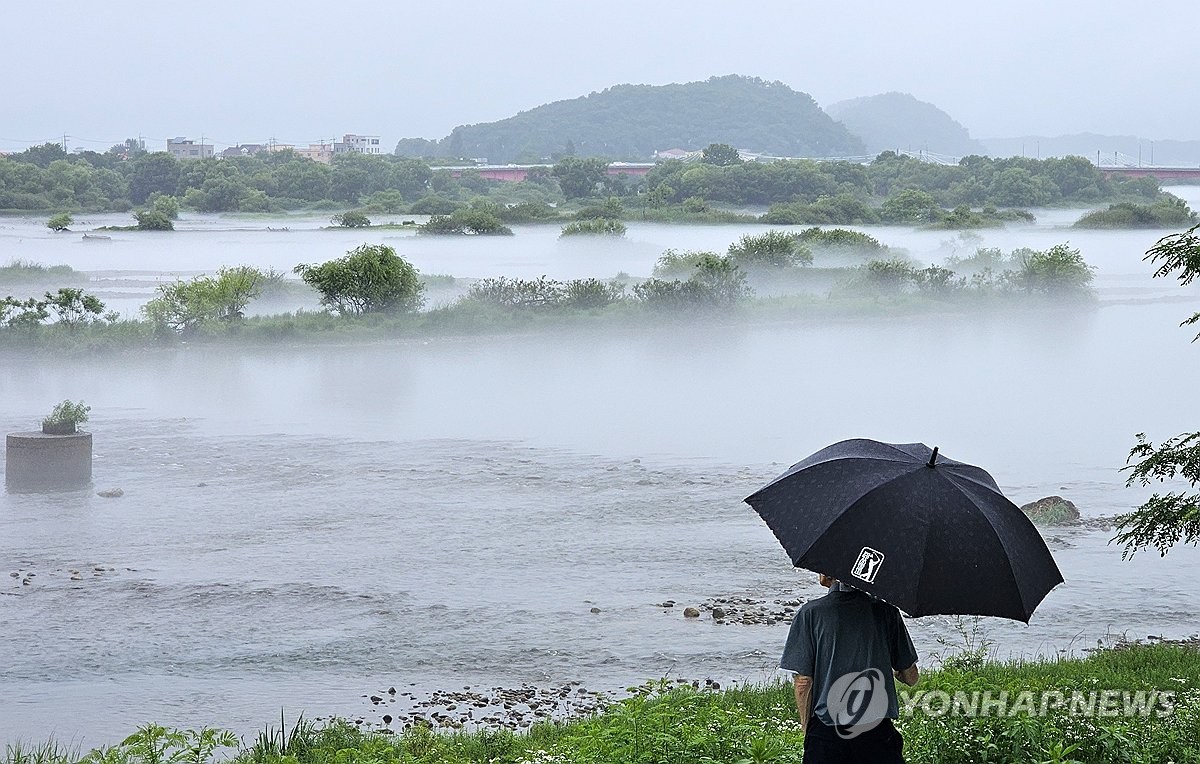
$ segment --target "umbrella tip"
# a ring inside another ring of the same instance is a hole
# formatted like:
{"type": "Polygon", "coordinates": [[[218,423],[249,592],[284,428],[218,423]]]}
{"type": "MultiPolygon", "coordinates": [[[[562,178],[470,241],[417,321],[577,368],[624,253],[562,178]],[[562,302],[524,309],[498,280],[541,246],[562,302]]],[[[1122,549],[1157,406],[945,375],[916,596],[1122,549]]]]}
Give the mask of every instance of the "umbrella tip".
{"type": "Polygon", "coordinates": [[[935,467],[935,465],[938,453],[939,447],[935,446],[932,451],[932,453],[927,466],[931,468],[935,467]]]}

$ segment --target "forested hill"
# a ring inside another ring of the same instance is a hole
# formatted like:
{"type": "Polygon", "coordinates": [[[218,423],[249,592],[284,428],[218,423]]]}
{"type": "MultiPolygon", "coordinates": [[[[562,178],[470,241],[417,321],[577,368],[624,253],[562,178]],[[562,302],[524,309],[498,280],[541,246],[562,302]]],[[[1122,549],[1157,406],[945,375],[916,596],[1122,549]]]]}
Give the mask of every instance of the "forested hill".
{"type": "Polygon", "coordinates": [[[984,146],[971,138],[964,127],[935,105],[921,101],[906,93],[891,92],[848,100],[831,105],[825,110],[864,142],[869,153],[874,154],[887,150],[923,150],[960,157],[973,154],[985,154],[984,146]]]}
{"type": "Polygon", "coordinates": [[[398,143],[396,154],[417,157],[485,157],[492,163],[547,161],[568,154],[647,162],[657,150],[675,149],[699,150],[712,143],[723,143],[751,151],[779,156],[814,157],[858,155],[865,153],[862,142],[821,110],[808,94],[795,91],[782,83],[731,75],[691,83],[662,85],[618,85],[587,96],[543,105],[498,122],[461,126],[439,142],[408,138],[398,143]]]}

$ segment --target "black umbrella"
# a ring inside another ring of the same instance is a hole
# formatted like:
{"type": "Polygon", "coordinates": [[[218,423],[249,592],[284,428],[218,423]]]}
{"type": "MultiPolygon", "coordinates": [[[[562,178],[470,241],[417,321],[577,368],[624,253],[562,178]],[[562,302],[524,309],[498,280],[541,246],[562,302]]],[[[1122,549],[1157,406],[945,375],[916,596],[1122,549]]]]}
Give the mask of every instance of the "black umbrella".
{"type": "Polygon", "coordinates": [[[888,444],[865,439],[840,441],[813,454],[746,499],[779,539],[795,566],[830,575],[893,604],[913,616],[948,614],[997,616],[1027,622],[1038,603],[1064,579],[1039,533],[1022,511],[1002,494],[992,477],[983,469],[942,457],[924,444],[888,444]]]}

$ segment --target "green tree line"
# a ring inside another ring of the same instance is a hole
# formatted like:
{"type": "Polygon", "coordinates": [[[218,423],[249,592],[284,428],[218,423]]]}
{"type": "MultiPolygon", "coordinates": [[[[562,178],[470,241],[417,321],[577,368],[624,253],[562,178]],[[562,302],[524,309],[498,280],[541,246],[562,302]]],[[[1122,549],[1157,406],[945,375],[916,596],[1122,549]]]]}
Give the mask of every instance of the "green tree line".
{"type": "Polygon", "coordinates": [[[966,157],[958,165],[942,166],[886,152],[867,164],[844,161],[743,162],[729,145],[711,144],[699,161],[666,160],[642,178],[607,175],[605,160],[563,157],[552,167],[534,167],[522,183],[487,180],[469,169],[457,177],[420,159],[356,154],[338,155],[329,166],[283,151],[228,158],[180,161],[164,152],[139,152],[118,145],[106,152],[66,153],[55,143],[0,158],[0,210],[121,211],[153,206],[184,207],[203,212],[266,212],[293,209],[363,209],[382,212],[446,215],[483,197],[502,209],[521,207],[521,223],[558,216],[548,206],[562,201],[638,197],[641,210],[705,210],[711,204],[771,206],[764,223],[861,224],[888,222],[972,227],[1010,219],[993,213],[971,217],[969,207],[1013,208],[1106,202],[1160,202],[1167,198],[1154,178],[1110,178],[1083,158],[1047,159],[966,157]],[[946,208],[960,208],[954,217],[945,215],[946,208]]]}

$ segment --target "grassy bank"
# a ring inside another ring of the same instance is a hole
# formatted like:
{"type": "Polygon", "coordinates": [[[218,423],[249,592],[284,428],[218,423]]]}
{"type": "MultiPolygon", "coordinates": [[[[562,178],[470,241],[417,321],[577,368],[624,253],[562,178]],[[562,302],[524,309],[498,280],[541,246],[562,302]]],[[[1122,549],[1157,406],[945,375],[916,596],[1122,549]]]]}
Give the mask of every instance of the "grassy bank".
{"type": "MultiPolygon", "coordinates": [[[[783,683],[710,692],[663,684],[649,684],[592,717],[536,725],[526,732],[488,731],[437,731],[421,725],[397,733],[366,731],[344,720],[317,725],[304,721],[284,729],[270,727],[256,739],[239,742],[210,730],[180,732],[147,725],[118,746],[85,754],[53,743],[30,747],[10,743],[0,764],[161,764],[186,761],[202,764],[214,755],[243,764],[466,764],[597,764],[615,762],[678,764],[729,762],[800,762],[804,735],[795,719],[791,687],[783,683]]],[[[970,654],[924,676],[918,689],[925,694],[987,692],[1015,697],[1026,691],[1070,693],[1170,691],[1170,712],[1109,716],[1100,711],[1053,711],[1045,715],[1021,712],[973,718],[963,715],[930,716],[915,693],[905,702],[899,726],[905,737],[906,760],[915,764],[965,764],[969,762],[1124,762],[1200,762],[1200,653],[1192,646],[1157,644],[1102,651],[1085,658],[1013,663],[983,661],[970,654]]]]}

